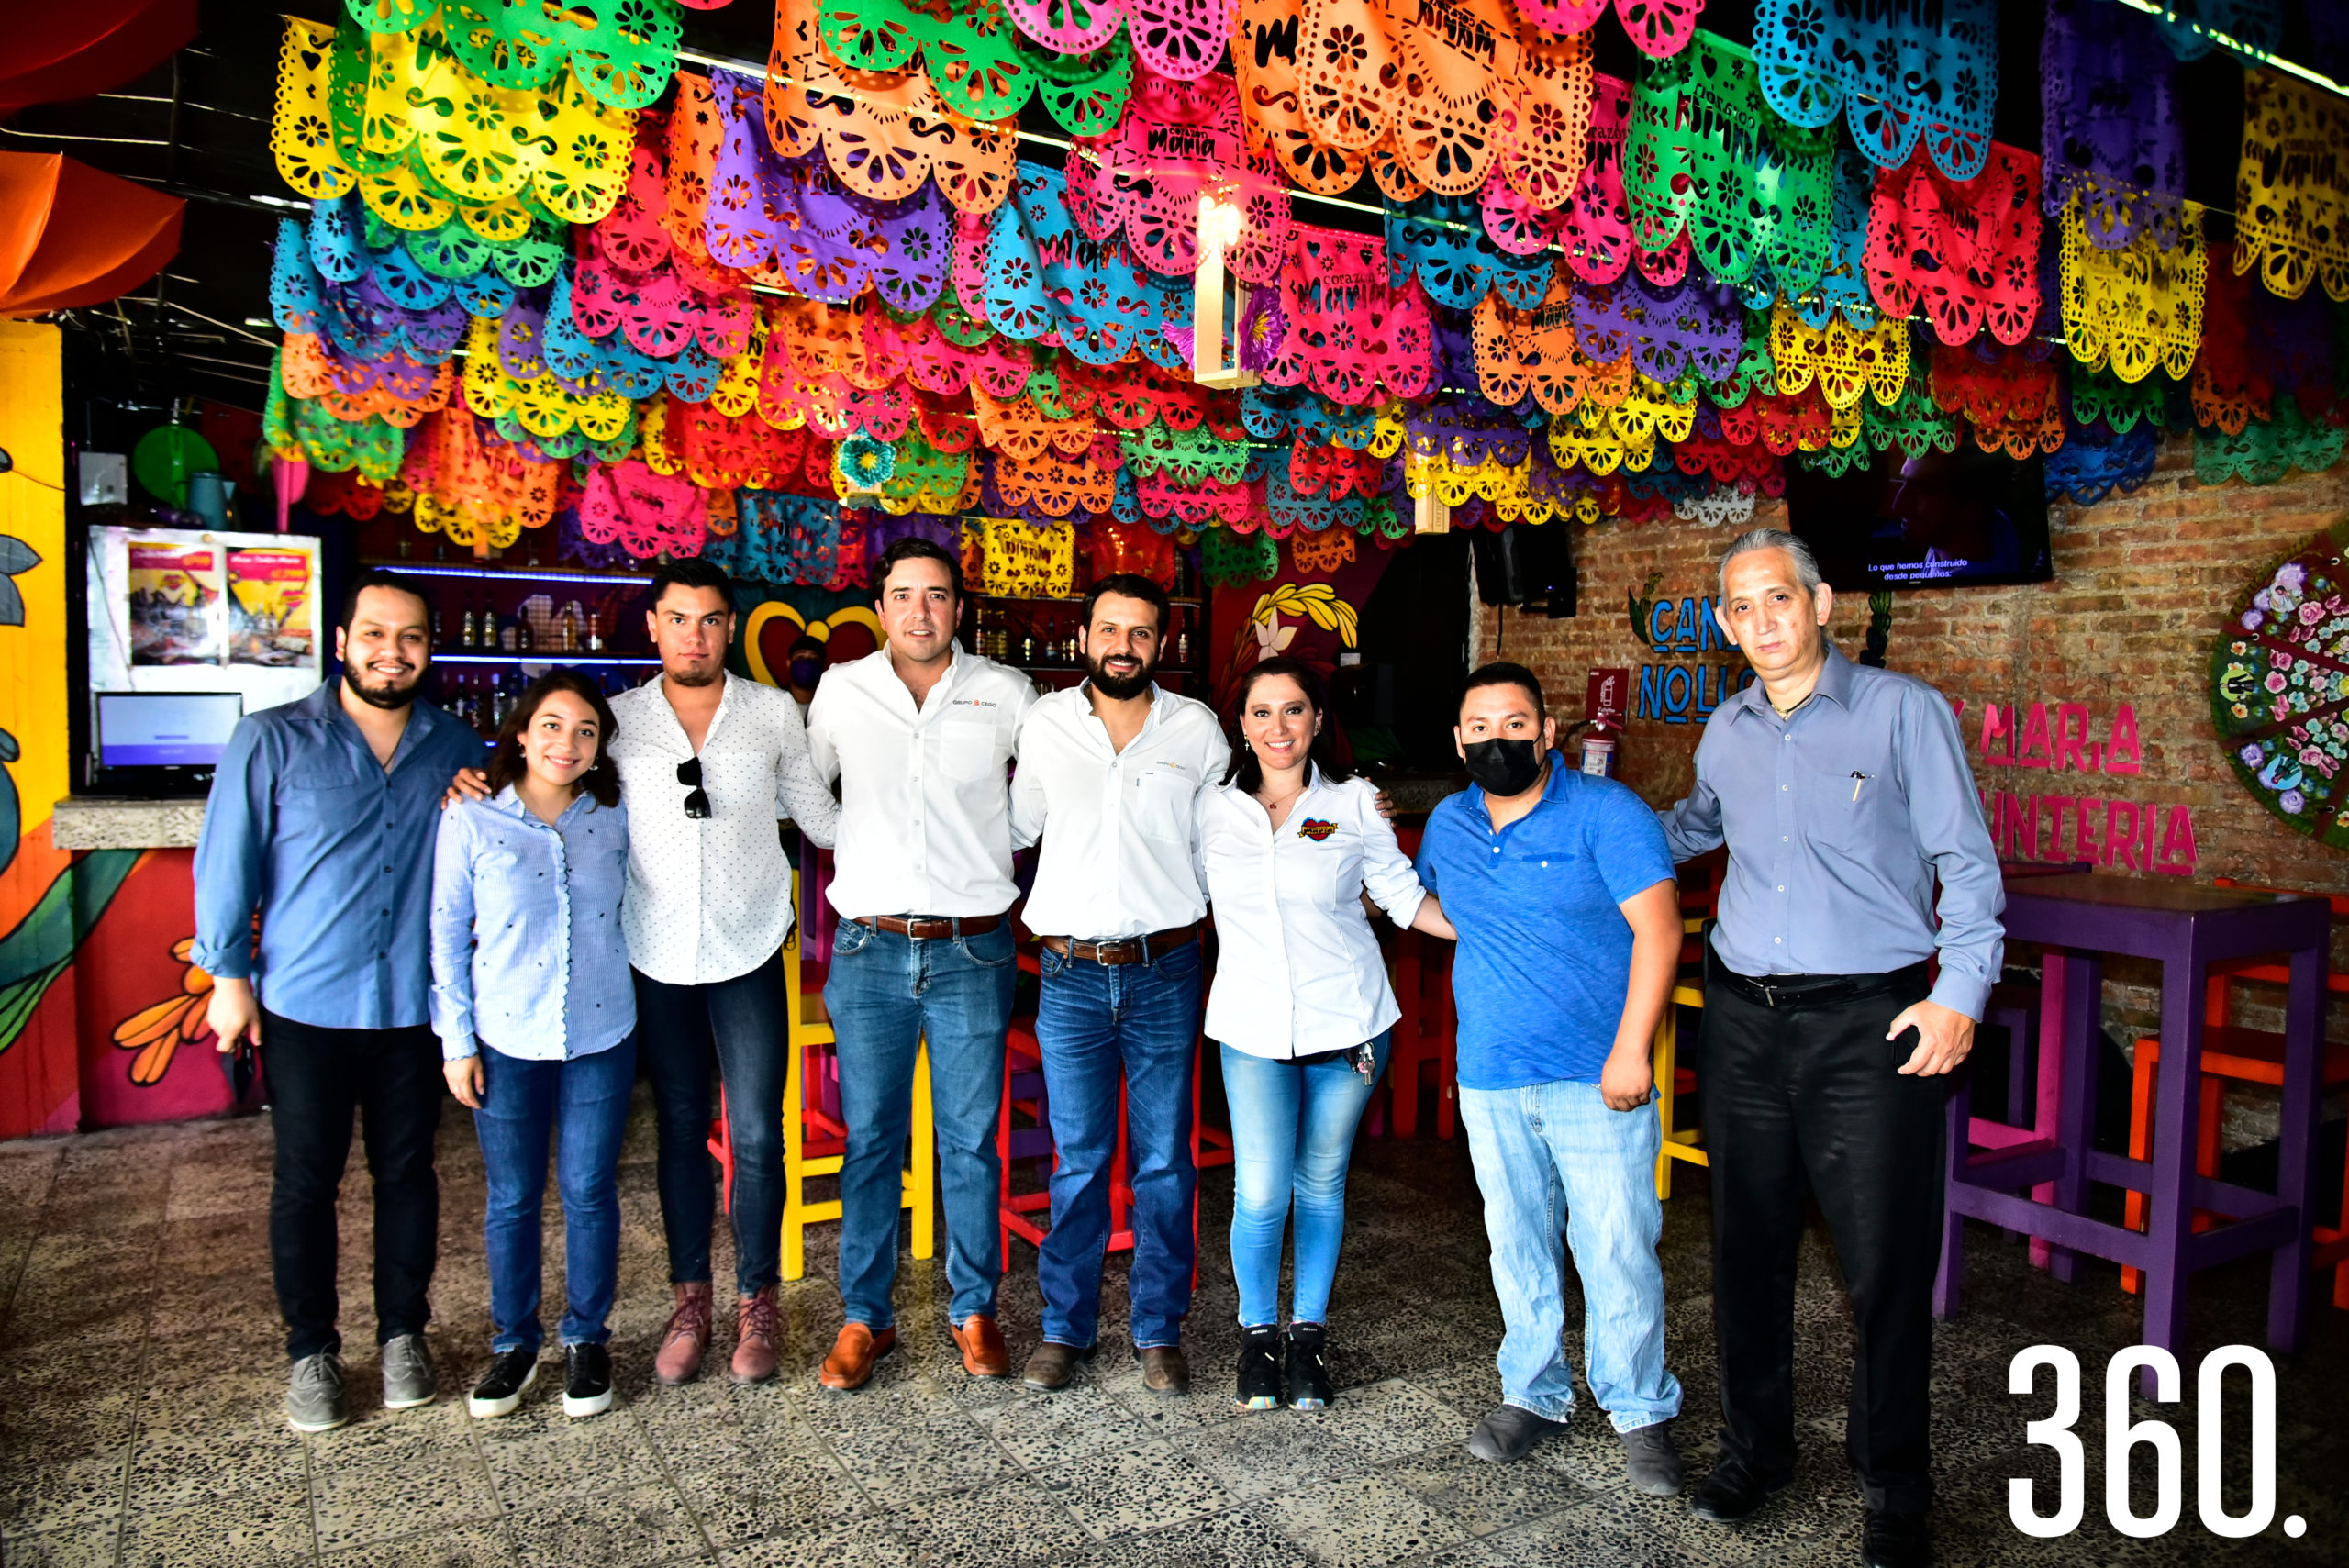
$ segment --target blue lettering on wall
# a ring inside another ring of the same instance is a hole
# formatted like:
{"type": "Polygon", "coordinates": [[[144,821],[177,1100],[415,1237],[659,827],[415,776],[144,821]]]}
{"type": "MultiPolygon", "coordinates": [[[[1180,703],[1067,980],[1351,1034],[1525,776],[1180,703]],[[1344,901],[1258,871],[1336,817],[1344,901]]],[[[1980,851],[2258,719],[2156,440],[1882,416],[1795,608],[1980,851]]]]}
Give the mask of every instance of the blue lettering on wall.
{"type": "Polygon", "coordinates": [[[1666,668],[1663,679],[1663,696],[1667,722],[1685,723],[1688,721],[1687,710],[1691,700],[1691,689],[1697,683],[1689,666],[1674,665],[1666,668]]]}

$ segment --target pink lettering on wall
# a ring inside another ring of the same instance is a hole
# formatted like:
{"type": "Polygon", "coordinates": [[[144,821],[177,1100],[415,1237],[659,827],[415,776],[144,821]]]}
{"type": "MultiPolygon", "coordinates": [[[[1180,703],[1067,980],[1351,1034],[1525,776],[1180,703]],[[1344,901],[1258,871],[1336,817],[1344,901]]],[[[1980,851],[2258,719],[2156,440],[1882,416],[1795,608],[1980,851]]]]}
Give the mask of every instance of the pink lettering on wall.
{"type": "Polygon", "coordinates": [[[2181,804],[2145,803],[2094,796],[2032,795],[1985,790],[1981,792],[1985,817],[2000,859],[2048,862],[2084,862],[2095,867],[2192,876],[2199,853],[2189,807],[2181,804]]]}
{"type": "MultiPolygon", "coordinates": [[[[2027,794],[1983,789],[1984,813],[2001,858],[2041,862],[2084,862],[2102,869],[2192,875],[2198,855],[2189,806],[2108,797],[2076,785],[2078,794],[2027,794]]],[[[1985,768],[2036,768],[2056,773],[2143,776],[2143,751],[2133,704],[2119,703],[2106,718],[2089,704],[2036,702],[2027,705],[1984,704],[1979,731],[1978,760],[1985,768]]]]}

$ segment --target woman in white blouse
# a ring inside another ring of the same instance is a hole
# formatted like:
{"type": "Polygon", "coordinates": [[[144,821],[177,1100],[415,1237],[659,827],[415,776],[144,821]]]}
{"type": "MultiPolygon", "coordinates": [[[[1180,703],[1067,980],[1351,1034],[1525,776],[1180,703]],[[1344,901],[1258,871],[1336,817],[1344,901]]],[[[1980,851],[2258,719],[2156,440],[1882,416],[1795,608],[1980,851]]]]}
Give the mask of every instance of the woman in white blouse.
{"type": "Polygon", "coordinates": [[[1216,917],[1219,955],[1206,1016],[1206,1033],[1219,1042],[1232,1123],[1236,1189],[1230,1246],[1243,1330],[1236,1397],[1243,1409],[1269,1409],[1281,1403],[1283,1343],[1277,1303],[1283,1235],[1293,1207],[1296,1235],[1292,1324],[1286,1345],[1289,1403],[1303,1410],[1328,1405],[1325,1318],[1342,1235],[1345,1184],[1354,1131],[1387,1055],[1391,1028],[1400,1016],[1362,898],[1364,892],[1397,923],[1449,939],[1454,934],[1375,806],[1375,790],[1337,763],[1321,680],[1308,665],[1282,656],[1260,662],[1245,676],[1238,697],[1241,742],[1221,788],[1202,790],[1196,806],[1201,875],[1216,917]]]}

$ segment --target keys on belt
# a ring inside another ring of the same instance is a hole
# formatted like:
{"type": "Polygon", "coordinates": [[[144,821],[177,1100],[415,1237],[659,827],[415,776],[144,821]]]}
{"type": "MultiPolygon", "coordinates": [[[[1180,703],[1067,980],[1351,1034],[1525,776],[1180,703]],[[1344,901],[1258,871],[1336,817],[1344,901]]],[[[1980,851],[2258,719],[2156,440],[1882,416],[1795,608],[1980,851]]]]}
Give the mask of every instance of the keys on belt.
{"type": "Polygon", "coordinates": [[[1197,939],[1198,929],[1197,922],[1181,928],[1171,929],[1139,937],[1102,941],[1047,936],[1041,939],[1044,949],[1064,958],[1111,966],[1127,965],[1155,960],[1186,945],[1197,939]]]}
{"type": "Polygon", "coordinates": [[[919,940],[943,940],[956,937],[983,935],[996,930],[1007,917],[1003,913],[981,917],[961,917],[933,916],[873,917],[856,917],[852,923],[919,940]]]}

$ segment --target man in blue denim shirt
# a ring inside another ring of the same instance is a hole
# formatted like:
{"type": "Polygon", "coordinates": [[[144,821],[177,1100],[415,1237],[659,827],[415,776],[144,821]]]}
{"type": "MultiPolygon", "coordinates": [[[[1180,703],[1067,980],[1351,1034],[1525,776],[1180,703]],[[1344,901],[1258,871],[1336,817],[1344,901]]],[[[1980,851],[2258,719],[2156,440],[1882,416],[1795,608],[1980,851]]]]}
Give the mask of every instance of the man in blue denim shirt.
{"type": "Polygon", "coordinates": [[[1505,1399],[1472,1433],[1469,1451],[1486,1461],[1512,1462],[1564,1423],[1574,1405],[1574,1368],[1562,1348],[1565,1284],[1559,1209],[1584,1293],[1586,1367],[1593,1395],[1623,1440],[1630,1480],[1650,1496],[1677,1493],[1683,1473],[1668,1425],[1680,1412],[1681,1387],[1664,1366],[1664,1281],[1656,1251],[1662,1216],[1653,1180],[1661,1131],[1651,1101],[1650,1046],[1673,980],[1682,937],[1673,869],[1653,814],[1628,787],[1566,769],[1534,674],[1520,665],[1495,662],[1470,675],[1454,736],[1475,787],[1439,803],[1426,828],[1417,869],[1460,935],[1453,984],[1458,1012],[1458,1095],[1481,1194],[1506,1333],[1497,1359],[1505,1399]]]}
{"type": "Polygon", "coordinates": [[[197,933],[191,961],[215,978],[208,1018],[224,1051],[257,1047],[269,1087],[276,1142],[270,1227],[273,1268],[294,1367],[285,1407],[297,1430],[323,1430],[347,1419],[339,1355],[336,1205],[357,1108],[374,1185],[375,1307],[387,1407],[404,1408],[429,1403],[436,1385],[422,1337],[436,1253],[438,1191],[431,1158],[442,1090],[440,1054],[429,1026],[429,905],[439,804],[457,770],[481,762],[484,748],[470,728],[415,696],[430,659],[429,605],[393,573],[363,573],[352,586],[335,640],[343,675],[305,699],[243,718],[217,769],[195,862],[197,933]]]}

